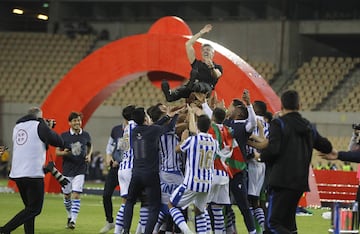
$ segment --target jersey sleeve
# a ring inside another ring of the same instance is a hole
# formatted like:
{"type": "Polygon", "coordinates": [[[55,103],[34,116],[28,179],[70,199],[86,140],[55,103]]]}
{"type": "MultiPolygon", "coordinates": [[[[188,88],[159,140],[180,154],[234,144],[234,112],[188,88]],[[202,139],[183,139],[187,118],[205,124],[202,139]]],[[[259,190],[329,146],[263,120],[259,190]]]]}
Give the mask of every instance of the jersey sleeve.
{"type": "Polygon", "coordinates": [[[186,150],[190,148],[190,145],[192,138],[191,136],[189,137],[182,143],[181,142],[180,149],[182,152],[186,152],[186,150]]]}

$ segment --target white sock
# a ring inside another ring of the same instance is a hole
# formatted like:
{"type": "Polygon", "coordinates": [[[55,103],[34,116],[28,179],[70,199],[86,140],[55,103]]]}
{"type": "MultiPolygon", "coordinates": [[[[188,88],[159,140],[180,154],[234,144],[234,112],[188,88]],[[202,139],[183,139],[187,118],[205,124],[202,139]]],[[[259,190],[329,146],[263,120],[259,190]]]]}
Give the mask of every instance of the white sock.
{"type": "Polygon", "coordinates": [[[71,213],[71,221],[75,223],[76,223],[77,218],[80,210],[80,199],[74,199],[72,200],[71,213]]]}
{"type": "Polygon", "coordinates": [[[223,214],[222,209],[221,207],[211,207],[214,218],[214,233],[217,234],[221,234],[223,233],[225,229],[224,224],[224,218],[223,214]]]}
{"type": "Polygon", "coordinates": [[[120,207],[120,208],[117,214],[116,219],[114,233],[119,234],[120,234],[123,229],[124,223],[123,224],[124,218],[124,212],[125,204],[122,204],[120,207]]]}
{"type": "Polygon", "coordinates": [[[175,224],[185,233],[192,233],[185,221],[185,219],[182,213],[178,208],[174,207],[173,207],[169,210],[175,224]]]}
{"type": "Polygon", "coordinates": [[[141,207],[140,210],[140,219],[141,229],[141,233],[144,233],[145,231],[145,229],[148,218],[149,211],[147,207],[141,207]]]}

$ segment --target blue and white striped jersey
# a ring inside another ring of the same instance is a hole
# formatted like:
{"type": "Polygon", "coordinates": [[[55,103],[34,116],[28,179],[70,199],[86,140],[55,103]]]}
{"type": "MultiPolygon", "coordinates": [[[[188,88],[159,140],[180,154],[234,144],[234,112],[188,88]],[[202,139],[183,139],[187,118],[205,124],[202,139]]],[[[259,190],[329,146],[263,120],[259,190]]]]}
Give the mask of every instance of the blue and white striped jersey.
{"type": "Polygon", "coordinates": [[[213,162],[215,154],[218,149],[218,143],[210,134],[204,133],[198,133],[197,135],[188,137],[180,146],[181,151],[186,152],[187,157],[186,164],[185,172],[184,185],[190,190],[197,192],[209,192],[211,185],[213,174],[213,162]]]}
{"type": "MultiPolygon", "coordinates": [[[[264,134],[264,135],[267,139],[269,135],[269,129],[270,125],[266,122],[263,116],[258,116],[257,114],[256,119],[257,120],[258,120],[262,122],[264,134]]],[[[247,146],[246,149],[247,149],[247,153],[249,154],[253,154],[253,153],[255,149],[253,147],[247,146]]],[[[255,136],[259,136],[260,135],[259,130],[259,128],[257,127],[253,130],[252,134],[257,135],[255,136]]]]}
{"type": "Polygon", "coordinates": [[[123,155],[123,158],[119,166],[119,170],[125,169],[129,169],[133,168],[133,148],[132,148],[130,143],[131,141],[131,133],[134,128],[135,128],[136,124],[133,120],[130,120],[124,129],[123,138],[123,142],[125,142],[125,147],[123,155]]]}
{"type": "Polygon", "coordinates": [[[181,172],[182,164],[181,153],[177,153],[175,150],[176,147],[179,143],[179,139],[177,135],[176,135],[174,131],[163,134],[160,138],[159,145],[159,153],[161,162],[160,165],[160,170],[166,172],[182,173],[181,172]]]}

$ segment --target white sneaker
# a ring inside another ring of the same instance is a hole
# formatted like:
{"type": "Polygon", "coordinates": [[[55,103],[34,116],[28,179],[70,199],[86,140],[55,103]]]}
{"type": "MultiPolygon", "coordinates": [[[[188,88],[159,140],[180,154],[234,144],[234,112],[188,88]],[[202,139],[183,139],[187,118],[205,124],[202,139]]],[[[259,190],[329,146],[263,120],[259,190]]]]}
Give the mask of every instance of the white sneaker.
{"type": "Polygon", "coordinates": [[[108,232],[115,227],[115,224],[113,223],[106,222],[105,226],[101,229],[99,233],[104,234],[108,232]]]}

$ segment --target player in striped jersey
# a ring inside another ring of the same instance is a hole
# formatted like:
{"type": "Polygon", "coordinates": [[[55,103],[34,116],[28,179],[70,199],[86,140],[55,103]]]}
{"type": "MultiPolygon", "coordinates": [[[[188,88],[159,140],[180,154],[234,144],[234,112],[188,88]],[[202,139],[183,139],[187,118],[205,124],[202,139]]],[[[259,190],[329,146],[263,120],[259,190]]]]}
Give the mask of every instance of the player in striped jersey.
{"type": "Polygon", "coordinates": [[[212,118],[213,122],[210,127],[209,132],[219,143],[219,147],[225,154],[216,154],[214,162],[214,175],[212,184],[211,189],[209,195],[209,200],[212,216],[213,214],[214,226],[214,234],[222,234],[225,230],[223,210],[224,205],[230,205],[229,180],[228,167],[225,165],[224,160],[232,155],[232,150],[233,140],[230,129],[223,125],[226,114],[225,110],[220,108],[215,108],[212,114],[212,118]]]}
{"type": "MultiPolygon", "coordinates": [[[[182,152],[186,152],[187,160],[186,159],[185,177],[183,183],[172,193],[169,204],[170,213],[174,221],[184,233],[192,233],[185,221],[184,217],[180,209],[188,207],[191,203],[195,205],[195,221],[196,233],[206,233],[207,229],[205,216],[204,212],[206,207],[208,196],[208,192],[210,191],[213,174],[213,162],[215,154],[218,150],[218,143],[211,135],[207,133],[210,127],[211,122],[208,116],[204,115],[200,115],[197,119],[196,126],[200,132],[193,136],[188,137],[188,130],[184,131],[181,139],[183,142],[177,146],[177,150],[181,150],[182,152]]],[[[195,127],[195,117],[192,108],[189,108],[189,127],[195,127]]]]}
{"type": "MultiPolygon", "coordinates": [[[[254,158],[254,154],[257,153],[255,148],[247,145],[247,154],[249,158],[247,162],[248,168],[248,196],[250,207],[255,218],[263,231],[265,227],[265,218],[264,211],[261,207],[259,198],[263,185],[265,177],[265,163],[259,162],[254,158]]],[[[256,115],[257,125],[252,134],[253,135],[267,138],[269,133],[269,127],[268,123],[264,120],[264,116],[267,110],[267,107],[265,102],[259,100],[255,100],[253,104],[254,111],[256,115]]]]}
{"type": "MultiPolygon", "coordinates": [[[[162,206],[159,215],[158,221],[154,229],[154,233],[158,232],[161,226],[169,216],[167,204],[170,198],[171,193],[182,183],[184,177],[182,171],[183,166],[183,162],[181,153],[175,151],[175,147],[179,144],[179,138],[175,132],[175,125],[172,130],[160,136],[159,146],[160,166],[160,172],[161,198],[162,206]]],[[[168,107],[160,103],[156,104],[148,109],[148,113],[150,117],[155,124],[159,124],[159,122],[162,122],[161,118],[166,117],[168,107]]],[[[168,231],[172,231],[172,226],[167,228],[168,231]]]]}
{"type": "Polygon", "coordinates": [[[125,120],[126,124],[123,135],[122,146],[122,150],[124,151],[122,160],[119,165],[118,177],[119,181],[120,189],[120,194],[122,198],[122,203],[116,217],[116,221],[114,233],[117,234],[121,233],[123,227],[124,215],[124,211],[128,189],[132,174],[133,160],[133,151],[130,145],[130,140],[131,132],[136,125],[132,118],[132,114],[135,109],[135,105],[129,105],[123,109],[122,114],[125,120]]]}

